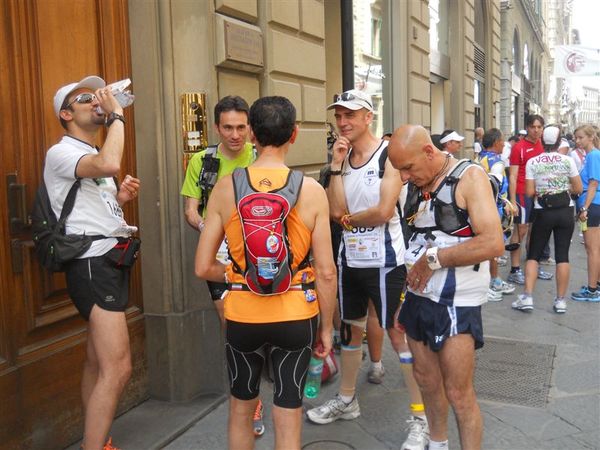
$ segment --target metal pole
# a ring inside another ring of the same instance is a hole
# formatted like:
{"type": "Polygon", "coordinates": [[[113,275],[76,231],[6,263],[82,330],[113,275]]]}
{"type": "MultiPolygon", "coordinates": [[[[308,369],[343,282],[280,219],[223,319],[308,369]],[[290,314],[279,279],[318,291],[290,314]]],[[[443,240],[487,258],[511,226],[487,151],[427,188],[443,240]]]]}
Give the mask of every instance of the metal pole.
{"type": "Polygon", "coordinates": [[[342,76],[343,92],[354,88],[354,67],[353,22],[353,13],[352,0],[340,0],[341,12],[341,36],[342,58],[342,76]]]}

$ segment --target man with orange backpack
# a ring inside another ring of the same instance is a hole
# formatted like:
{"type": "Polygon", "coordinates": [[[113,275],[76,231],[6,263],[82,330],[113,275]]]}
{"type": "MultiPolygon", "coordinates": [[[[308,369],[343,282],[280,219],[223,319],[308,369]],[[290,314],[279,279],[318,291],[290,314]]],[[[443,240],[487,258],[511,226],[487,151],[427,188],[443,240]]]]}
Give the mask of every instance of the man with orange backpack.
{"type": "Polygon", "coordinates": [[[273,417],[275,436],[275,448],[297,450],[301,448],[302,396],[309,360],[318,339],[323,343],[314,354],[321,359],[330,353],[332,342],[332,321],[336,288],[336,271],[331,252],[328,201],[323,189],[315,180],[285,166],[286,154],[298,135],[295,107],[284,97],[265,97],[256,101],[250,109],[251,137],[258,150],[258,160],[246,169],[238,169],[217,182],[209,199],[204,229],[199,241],[195,264],[197,277],[217,282],[227,282],[228,290],[224,296],[224,311],[226,323],[226,355],[230,378],[230,407],[228,433],[230,449],[251,449],[254,445],[251,417],[257,402],[266,344],[270,344],[269,356],[274,367],[273,417]],[[224,235],[228,243],[231,262],[227,266],[216,260],[215,256],[224,235]]]}

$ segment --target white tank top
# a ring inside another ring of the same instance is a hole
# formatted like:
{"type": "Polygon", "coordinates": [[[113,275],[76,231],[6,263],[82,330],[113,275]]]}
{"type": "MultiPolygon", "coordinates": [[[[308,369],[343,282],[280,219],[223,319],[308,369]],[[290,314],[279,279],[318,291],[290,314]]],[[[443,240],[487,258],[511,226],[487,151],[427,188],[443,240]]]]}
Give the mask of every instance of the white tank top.
{"type": "MultiPolygon", "coordinates": [[[[337,263],[350,267],[359,268],[371,268],[394,267],[404,264],[404,255],[405,249],[398,209],[396,208],[393,217],[383,225],[371,227],[355,227],[351,230],[344,230],[337,263]]],[[[388,145],[388,141],[383,141],[366,164],[360,167],[352,167],[349,160],[352,149],[348,154],[342,166],[342,179],[347,207],[350,214],[354,214],[377,205],[380,200],[380,194],[381,182],[379,161],[381,154],[388,145]]]]}
{"type": "MultiPolygon", "coordinates": [[[[487,302],[487,294],[490,280],[489,261],[485,261],[473,267],[473,265],[438,269],[434,271],[423,292],[419,292],[408,288],[409,291],[417,295],[425,297],[437,303],[449,306],[465,307],[470,306],[478,306],[487,302]]],[[[405,256],[406,265],[408,270],[419,259],[428,248],[433,247],[443,248],[455,246],[472,238],[470,237],[460,237],[447,234],[440,230],[432,230],[427,233],[423,232],[415,232],[411,238],[405,256]]],[[[431,203],[432,199],[420,201],[413,225],[417,228],[436,227],[434,213],[431,203]]]]}

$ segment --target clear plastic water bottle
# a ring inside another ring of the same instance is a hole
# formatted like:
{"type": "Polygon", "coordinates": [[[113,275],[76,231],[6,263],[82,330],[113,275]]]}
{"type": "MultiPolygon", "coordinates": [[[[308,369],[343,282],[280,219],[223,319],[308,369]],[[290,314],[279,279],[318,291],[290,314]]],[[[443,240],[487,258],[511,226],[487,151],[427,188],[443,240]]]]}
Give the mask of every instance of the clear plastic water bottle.
{"type": "Polygon", "coordinates": [[[312,399],[317,398],[320,392],[322,372],[323,372],[323,360],[316,358],[312,356],[309,364],[307,378],[304,391],[304,395],[308,398],[312,399]]]}

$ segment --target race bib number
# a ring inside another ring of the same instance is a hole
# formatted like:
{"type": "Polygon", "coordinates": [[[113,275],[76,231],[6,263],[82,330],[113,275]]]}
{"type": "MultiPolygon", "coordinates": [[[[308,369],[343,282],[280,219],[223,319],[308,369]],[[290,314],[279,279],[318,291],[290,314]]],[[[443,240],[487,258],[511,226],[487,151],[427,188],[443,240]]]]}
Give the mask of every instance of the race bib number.
{"type": "Polygon", "coordinates": [[[382,256],[381,251],[382,244],[381,229],[378,227],[356,227],[349,231],[344,232],[344,241],[346,252],[346,256],[348,260],[365,260],[378,259],[382,256]]]}
{"type": "Polygon", "coordinates": [[[226,265],[230,263],[227,244],[225,240],[224,239],[221,243],[216,255],[216,259],[221,263],[226,265]]]}
{"type": "Polygon", "coordinates": [[[405,264],[408,271],[424,253],[428,247],[427,242],[423,239],[416,238],[415,241],[411,241],[409,247],[405,253],[405,264]]]}

